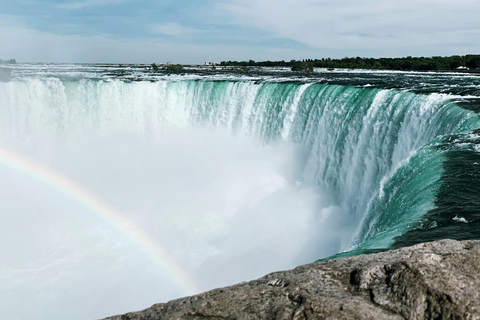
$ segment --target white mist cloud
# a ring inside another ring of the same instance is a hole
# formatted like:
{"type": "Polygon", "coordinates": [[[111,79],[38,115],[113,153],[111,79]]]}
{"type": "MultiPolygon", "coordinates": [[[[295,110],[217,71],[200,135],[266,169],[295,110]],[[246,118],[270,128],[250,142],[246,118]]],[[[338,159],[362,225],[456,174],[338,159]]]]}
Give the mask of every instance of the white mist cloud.
{"type": "MultiPolygon", "coordinates": [[[[94,131],[88,136],[67,136],[56,142],[37,136],[21,143],[21,151],[39,163],[61,172],[114,206],[152,236],[170,252],[204,290],[258,277],[275,270],[290,268],[339,251],[342,235],[341,226],[334,222],[344,216],[341,209],[329,206],[328,201],[314,187],[301,184],[300,154],[294,145],[285,144],[262,146],[256,142],[232,136],[228,131],[196,128],[165,130],[159,139],[144,139],[132,133],[112,133],[107,135],[94,131]]],[[[133,243],[125,233],[121,233],[78,202],[35,180],[2,167],[0,171],[0,208],[4,215],[0,230],[1,267],[0,288],[1,312],[13,319],[96,318],[146,307],[151,304],[186,295],[185,291],[133,243]],[[21,308],[27,300],[29,308],[21,308]]]]}

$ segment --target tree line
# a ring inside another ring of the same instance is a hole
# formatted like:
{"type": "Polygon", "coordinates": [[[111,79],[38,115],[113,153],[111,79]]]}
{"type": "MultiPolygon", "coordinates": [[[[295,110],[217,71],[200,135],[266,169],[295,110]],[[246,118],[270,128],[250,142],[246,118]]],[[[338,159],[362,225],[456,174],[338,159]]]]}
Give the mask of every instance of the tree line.
{"type": "Polygon", "coordinates": [[[246,61],[222,61],[219,66],[248,67],[286,67],[290,68],[294,71],[304,71],[308,72],[314,68],[339,68],[362,69],[394,70],[409,71],[454,70],[459,68],[480,69],[480,55],[453,55],[455,56],[443,57],[438,56],[430,57],[414,57],[410,56],[401,58],[377,58],[347,57],[340,59],[333,59],[329,58],[282,61],[257,61],[252,60],[246,61]]]}

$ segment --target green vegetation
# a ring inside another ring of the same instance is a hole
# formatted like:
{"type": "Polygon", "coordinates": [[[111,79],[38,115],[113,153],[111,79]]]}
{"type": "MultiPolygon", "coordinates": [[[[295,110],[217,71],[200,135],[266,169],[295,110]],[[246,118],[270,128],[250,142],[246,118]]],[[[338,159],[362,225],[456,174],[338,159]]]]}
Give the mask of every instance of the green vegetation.
{"type": "Polygon", "coordinates": [[[0,64],[16,64],[16,60],[15,59],[5,60],[0,59],[0,64]]]}
{"type": "Polygon", "coordinates": [[[163,68],[167,71],[172,71],[176,72],[185,70],[184,69],[184,66],[180,64],[168,64],[163,68]]]}
{"type": "Polygon", "coordinates": [[[297,71],[309,73],[312,73],[313,71],[314,66],[313,63],[305,61],[298,61],[292,64],[291,68],[292,71],[297,71]]]}
{"type": "Polygon", "coordinates": [[[254,60],[244,61],[222,61],[219,66],[246,67],[260,66],[269,67],[288,67],[295,71],[311,72],[314,67],[319,68],[340,68],[363,69],[396,70],[401,70],[406,71],[413,70],[418,71],[441,70],[454,70],[460,67],[465,67],[471,69],[480,69],[480,55],[470,55],[460,56],[459,55],[447,57],[412,57],[410,56],[402,58],[361,58],[361,57],[337,59],[326,58],[318,59],[308,59],[299,61],[293,60],[288,62],[284,61],[265,61],[255,62],[254,60]]]}
{"type": "Polygon", "coordinates": [[[164,65],[161,67],[154,63],[153,64],[152,62],[151,67],[154,71],[164,70],[174,72],[182,71],[184,70],[184,66],[180,64],[168,64],[164,65]]]}

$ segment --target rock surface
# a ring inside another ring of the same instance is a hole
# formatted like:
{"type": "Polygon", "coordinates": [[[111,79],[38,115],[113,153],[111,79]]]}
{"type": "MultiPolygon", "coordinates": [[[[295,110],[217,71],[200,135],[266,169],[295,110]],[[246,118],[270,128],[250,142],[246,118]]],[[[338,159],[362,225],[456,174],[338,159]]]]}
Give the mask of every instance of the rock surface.
{"type": "Polygon", "coordinates": [[[145,319],[288,319],[296,320],[309,319],[480,319],[480,241],[464,241],[442,240],[392,251],[368,255],[363,255],[320,262],[298,267],[293,270],[273,273],[254,281],[240,284],[161,304],[156,304],[146,310],[108,318],[112,320],[145,319]]]}

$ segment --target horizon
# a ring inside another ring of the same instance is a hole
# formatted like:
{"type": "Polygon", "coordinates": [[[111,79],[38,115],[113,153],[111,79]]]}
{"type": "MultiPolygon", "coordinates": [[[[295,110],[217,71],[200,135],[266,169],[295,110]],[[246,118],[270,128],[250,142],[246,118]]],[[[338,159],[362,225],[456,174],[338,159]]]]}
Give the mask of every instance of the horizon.
{"type": "MultiPolygon", "coordinates": [[[[440,57],[441,58],[445,58],[454,57],[458,56],[463,57],[471,55],[480,55],[480,53],[469,53],[465,54],[455,54],[447,56],[440,56],[436,55],[428,56],[415,56],[377,57],[369,57],[351,56],[347,56],[340,58],[323,57],[319,58],[305,58],[301,59],[279,60],[268,59],[264,60],[255,60],[251,59],[235,60],[209,61],[205,61],[202,63],[178,63],[178,64],[186,66],[204,66],[206,62],[213,62],[216,66],[223,62],[247,62],[251,60],[256,63],[267,62],[283,62],[281,61],[290,62],[295,61],[316,60],[329,59],[336,60],[356,58],[367,59],[402,59],[411,58],[415,59],[420,58],[427,58],[427,59],[440,57]]],[[[161,65],[176,64],[176,63],[166,62],[160,62],[156,61],[150,62],[80,62],[60,62],[50,61],[52,62],[44,61],[19,61],[14,58],[10,58],[4,59],[0,58],[0,64],[13,60],[15,60],[15,64],[97,64],[120,65],[144,65],[159,64],[161,65]]]]}

